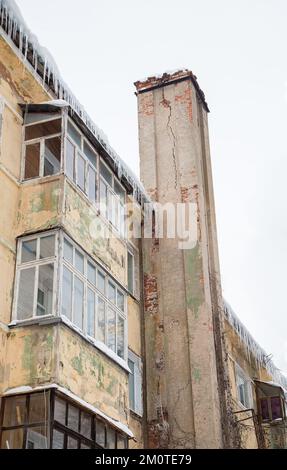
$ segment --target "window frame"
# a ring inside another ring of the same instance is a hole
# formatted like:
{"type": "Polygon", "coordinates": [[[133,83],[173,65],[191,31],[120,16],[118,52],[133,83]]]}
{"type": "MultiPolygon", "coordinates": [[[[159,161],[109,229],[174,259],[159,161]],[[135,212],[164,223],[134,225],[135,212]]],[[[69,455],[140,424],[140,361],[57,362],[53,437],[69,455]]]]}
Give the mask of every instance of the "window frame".
{"type": "Polygon", "coordinates": [[[49,177],[53,177],[62,173],[64,168],[64,156],[65,116],[63,112],[56,114],[55,112],[55,117],[52,117],[33,122],[27,124],[23,124],[22,129],[22,148],[21,169],[20,173],[21,177],[21,182],[31,181],[38,178],[49,177]],[[59,137],[61,141],[61,147],[59,167],[59,171],[51,175],[44,176],[45,149],[45,140],[59,137]],[[32,139],[25,141],[25,132],[27,127],[29,127],[53,121],[61,119],[61,132],[59,133],[32,139]],[[39,175],[29,178],[25,178],[26,154],[26,146],[36,144],[38,143],[40,144],[39,167],[39,175]]]}
{"type": "Polygon", "coordinates": [[[21,323],[21,324],[37,320],[60,317],[76,331],[90,341],[97,347],[118,362],[123,361],[126,366],[127,361],[128,341],[128,329],[127,292],[124,286],[120,285],[105,269],[82,249],[64,230],[58,228],[18,238],[17,245],[14,294],[11,321],[16,324],[21,323]],[[45,315],[37,315],[37,302],[39,271],[39,266],[53,264],[54,268],[53,281],[53,289],[52,312],[45,315]],[[18,318],[18,299],[20,284],[20,276],[22,271],[30,268],[35,268],[35,273],[33,297],[33,311],[31,316],[26,318],[18,318]],[[64,265],[72,275],[72,290],[71,319],[62,313],[62,307],[63,271],[64,265]],[[74,278],[78,278],[83,284],[83,315],[82,328],[79,327],[74,320],[74,295],[75,287],[74,278]],[[115,327],[116,337],[115,350],[107,347],[107,331],[108,327],[107,316],[108,307],[115,311],[116,321],[115,327]],[[51,257],[40,259],[40,240],[55,234],[55,255],[51,257]],[[94,337],[88,333],[88,306],[87,297],[89,288],[94,294],[96,300],[94,314],[94,337]],[[97,330],[98,320],[97,311],[99,297],[103,300],[105,319],[105,342],[101,341],[97,336],[97,330]],[[21,263],[23,243],[36,239],[36,260],[21,263]],[[119,316],[123,321],[123,339],[124,345],[122,358],[118,353],[118,320],[119,316]],[[64,240],[71,244],[73,251],[72,263],[64,258],[64,240]],[[83,258],[84,267],[82,273],[75,267],[75,252],[80,253],[83,258]],[[114,286],[116,294],[115,303],[108,299],[108,283],[114,286]],[[89,263],[95,270],[95,285],[88,278],[88,267],[89,263]],[[104,280],[104,292],[101,291],[98,282],[98,272],[104,280]],[[123,310],[118,302],[118,293],[123,296],[123,310]]]}
{"type": "Polygon", "coordinates": [[[81,443],[93,449],[97,448],[102,449],[107,449],[107,439],[108,429],[114,430],[115,436],[115,444],[114,449],[118,448],[118,435],[122,437],[125,443],[125,449],[128,449],[128,436],[110,424],[107,420],[76,402],[59,391],[51,388],[32,391],[28,393],[11,395],[7,395],[2,398],[0,405],[0,447],[1,449],[2,433],[6,431],[11,431],[23,429],[23,438],[22,449],[27,449],[27,438],[29,429],[35,429],[40,427],[45,428],[46,436],[47,449],[53,449],[53,432],[55,430],[63,434],[63,448],[68,449],[67,445],[68,437],[75,439],[78,444],[77,449],[81,448],[81,443]],[[11,399],[17,399],[22,396],[25,402],[24,419],[23,423],[19,425],[3,426],[6,400],[11,399]],[[31,407],[30,409],[31,396],[43,394],[43,401],[46,400],[47,408],[47,416],[46,420],[33,423],[29,422],[31,407]],[[55,404],[57,399],[61,400],[65,402],[65,424],[58,421],[55,417],[55,404]],[[77,408],[78,414],[78,426],[77,430],[73,430],[68,424],[68,417],[69,407],[77,408]],[[81,433],[81,418],[82,414],[90,416],[90,438],[81,433]],[[96,438],[96,429],[98,421],[104,425],[105,443],[104,447],[97,443],[96,438]]]}
{"type": "Polygon", "coordinates": [[[66,170],[67,166],[66,142],[65,145],[65,159],[64,169],[65,173],[68,177],[92,204],[96,205],[99,213],[103,218],[122,238],[126,238],[125,206],[127,201],[127,197],[126,190],[119,179],[108,166],[100,155],[93,147],[89,141],[82,132],[76,125],[69,116],[67,116],[66,125],[65,138],[75,147],[74,166],[74,173],[72,181],[66,170]],[[94,202],[89,196],[89,169],[90,167],[96,172],[96,198],[94,202]],[[78,155],[85,160],[85,180],[84,191],[78,184],[78,155]],[[68,132],[68,124],[72,125],[81,137],[81,145],[80,148],[68,132]],[[107,199],[106,210],[101,207],[101,183],[106,186],[107,199]],[[97,161],[97,165],[92,164],[88,157],[86,155],[84,149],[85,144],[87,144],[91,151],[95,154],[97,161]],[[110,185],[101,174],[100,167],[102,164],[111,175],[112,184],[110,185]],[[113,217],[109,217],[110,209],[113,214],[113,199],[117,205],[118,219],[118,223],[113,223],[113,217]],[[117,183],[124,193],[124,201],[115,191],[115,182],[117,183]]]}
{"type": "Polygon", "coordinates": [[[15,279],[14,295],[13,304],[12,321],[23,322],[37,319],[48,318],[56,316],[57,307],[57,288],[58,266],[58,252],[59,230],[50,230],[39,234],[35,234],[19,238],[17,242],[16,270],[15,279]],[[52,263],[54,268],[53,277],[53,288],[52,313],[44,315],[37,315],[37,290],[39,279],[39,268],[52,263]],[[28,269],[35,268],[35,273],[33,297],[33,314],[29,318],[23,319],[19,319],[17,314],[18,312],[18,299],[20,284],[20,273],[28,269]],[[55,235],[55,253],[53,257],[48,257],[40,260],[40,240],[53,235],[55,235]],[[36,239],[36,260],[21,263],[23,243],[34,240],[36,239]]]}
{"type": "Polygon", "coordinates": [[[142,360],[140,356],[136,354],[131,350],[129,348],[128,353],[128,360],[134,364],[133,373],[131,371],[129,374],[129,408],[132,412],[141,417],[143,416],[143,371],[142,373],[143,367],[142,360]],[[131,403],[130,398],[130,391],[131,379],[133,383],[134,397],[134,403],[131,403]]]}
{"type": "Polygon", "coordinates": [[[252,408],[253,406],[252,380],[251,379],[243,370],[238,364],[235,364],[235,372],[236,386],[237,400],[240,405],[241,406],[246,409],[252,408]],[[247,399],[247,403],[242,403],[240,396],[239,388],[240,384],[238,382],[239,378],[240,379],[244,381],[244,388],[247,399]]]}
{"type": "Polygon", "coordinates": [[[72,320],[63,315],[61,310],[62,306],[62,289],[60,289],[59,294],[60,305],[59,306],[59,316],[67,318],[72,324],[74,328],[93,342],[100,343],[107,347],[109,351],[113,352],[118,358],[127,362],[128,340],[128,333],[127,296],[124,289],[97,263],[78,246],[65,232],[61,231],[60,240],[61,238],[59,255],[60,263],[60,284],[63,285],[61,282],[64,266],[73,274],[72,289],[72,309],[71,316],[72,320]],[[84,284],[84,301],[83,324],[83,329],[78,328],[74,321],[74,279],[76,275],[84,284]],[[116,326],[115,324],[116,338],[115,351],[107,346],[108,337],[108,325],[107,316],[109,307],[116,313],[116,326]],[[94,293],[95,297],[94,330],[95,337],[88,335],[88,305],[87,301],[88,293],[88,288],[94,293]],[[97,336],[98,316],[97,317],[98,298],[102,299],[104,304],[105,324],[105,342],[100,341],[97,336]],[[118,315],[124,320],[124,357],[118,356],[118,336],[117,331],[118,315]],[[95,269],[95,277],[97,285],[98,272],[105,278],[105,283],[104,292],[101,291],[98,286],[92,284],[88,277],[88,263],[95,269]],[[64,258],[64,239],[73,246],[73,264],[64,258]],[[84,258],[84,273],[79,272],[74,265],[76,249],[84,258]],[[116,295],[116,302],[114,303],[108,299],[108,287],[109,283],[115,287],[116,295]],[[117,296],[118,290],[124,297],[124,311],[117,306],[117,296]]]}

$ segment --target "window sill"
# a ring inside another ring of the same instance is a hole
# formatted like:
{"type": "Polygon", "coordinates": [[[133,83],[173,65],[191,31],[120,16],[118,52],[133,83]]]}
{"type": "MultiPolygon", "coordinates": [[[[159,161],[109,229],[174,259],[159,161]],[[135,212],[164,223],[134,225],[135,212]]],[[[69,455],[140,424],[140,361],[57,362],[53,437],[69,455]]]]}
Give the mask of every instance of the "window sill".
{"type": "Polygon", "coordinates": [[[23,179],[19,182],[24,186],[29,185],[36,185],[43,184],[47,182],[52,182],[58,180],[63,175],[63,171],[52,175],[42,176],[27,179],[23,179]]]}
{"type": "Polygon", "coordinates": [[[130,414],[132,418],[137,420],[140,421],[143,419],[143,415],[139,414],[133,410],[131,408],[130,410],[130,414]]]}
{"type": "Polygon", "coordinates": [[[72,324],[67,318],[58,316],[51,315],[49,316],[29,319],[27,320],[15,320],[8,324],[9,328],[23,327],[35,325],[50,325],[62,323],[78,334],[86,341],[104,354],[110,359],[117,364],[128,373],[131,372],[126,361],[118,356],[104,344],[96,340],[91,337],[86,335],[79,329],[72,324]]]}

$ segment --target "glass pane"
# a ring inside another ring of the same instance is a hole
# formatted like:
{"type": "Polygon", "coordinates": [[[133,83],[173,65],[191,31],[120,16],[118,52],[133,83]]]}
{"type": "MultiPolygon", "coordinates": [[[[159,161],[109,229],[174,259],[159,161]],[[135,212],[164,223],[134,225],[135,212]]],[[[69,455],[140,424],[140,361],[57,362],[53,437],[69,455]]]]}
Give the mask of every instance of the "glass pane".
{"type": "Polygon", "coordinates": [[[24,396],[20,396],[5,398],[5,405],[3,423],[3,427],[9,427],[21,425],[25,424],[26,408],[26,395],[22,395],[24,396]]]}
{"type": "Polygon", "coordinates": [[[118,316],[117,335],[117,353],[119,357],[124,358],[124,320],[119,314],[118,316]]]}
{"type": "Polygon", "coordinates": [[[98,297],[97,306],[97,339],[102,342],[104,343],[105,341],[105,303],[102,298],[98,297]]]}
{"type": "Polygon", "coordinates": [[[133,266],[134,259],[131,253],[128,252],[128,288],[131,293],[133,293],[134,284],[133,280],[134,276],[134,264],[133,266]]]}
{"type": "Polygon", "coordinates": [[[122,202],[123,204],[125,201],[125,191],[117,181],[118,180],[114,179],[114,190],[116,194],[120,197],[120,199],[122,202]]]}
{"type": "Polygon", "coordinates": [[[72,122],[68,121],[68,125],[67,128],[69,136],[72,137],[72,138],[76,144],[77,144],[80,149],[81,147],[81,135],[71,123],[72,122]]]}
{"type": "Polygon", "coordinates": [[[63,400],[57,397],[55,398],[54,407],[54,420],[55,420],[64,425],[66,424],[66,402],[63,400]]]}
{"type": "Polygon", "coordinates": [[[70,244],[65,238],[64,243],[64,258],[72,264],[73,264],[73,248],[72,244],[70,244]]]}
{"type": "Polygon", "coordinates": [[[53,439],[52,448],[55,449],[63,449],[64,447],[64,433],[63,433],[59,431],[54,429],[53,432],[53,439]]]}
{"type": "Polygon", "coordinates": [[[75,439],[70,436],[68,436],[67,445],[67,449],[78,449],[78,440],[75,439]]]}
{"type": "Polygon", "coordinates": [[[72,282],[73,276],[71,272],[64,266],[63,269],[63,275],[62,296],[62,315],[66,316],[67,318],[71,319],[72,313],[72,282]]]}
{"type": "Polygon", "coordinates": [[[101,180],[100,181],[100,210],[102,214],[106,217],[107,215],[107,187],[105,183],[101,180]]]}
{"type": "Polygon", "coordinates": [[[46,431],[46,427],[44,426],[40,426],[42,427],[35,427],[27,429],[26,449],[48,449],[48,441],[46,431]]]}
{"type": "Polygon", "coordinates": [[[40,238],[40,258],[42,259],[55,256],[55,235],[53,235],[49,236],[40,238]]]}
{"type": "Polygon", "coordinates": [[[117,434],[117,449],[125,449],[126,447],[126,439],[123,435],[119,434],[117,434]]]}
{"type": "Polygon", "coordinates": [[[83,449],[91,449],[91,446],[86,444],[82,442],[81,443],[80,448],[83,449]]]}
{"type": "Polygon", "coordinates": [[[44,176],[56,174],[60,171],[61,151],[61,140],[60,136],[55,138],[45,140],[44,161],[44,176]]]}
{"type": "Polygon", "coordinates": [[[130,409],[134,410],[135,408],[135,386],[134,379],[135,381],[134,374],[134,369],[135,367],[134,362],[129,359],[128,360],[128,366],[130,370],[129,377],[129,405],[130,409]]]}
{"type": "Polygon", "coordinates": [[[68,407],[68,427],[73,430],[77,432],[79,432],[79,409],[69,404],[68,407]]]}
{"type": "Polygon", "coordinates": [[[66,171],[67,177],[68,175],[70,179],[75,180],[75,148],[73,144],[67,139],[66,142],[66,171]]]}
{"type": "Polygon", "coordinates": [[[117,290],[117,304],[118,308],[119,308],[123,311],[125,310],[124,305],[124,295],[121,291],[117,290]]]}
{"type": "Polygon", "coordinates": [[[115,216],[115,197],[112,193],[108,192],[108,219],[114,226],[116,225],[115,216]]]}
{"type": "Polygon", "coordinates": [[[90,439],[91,437],[92,419],[90,415],[82,411],[81,414],[81,429],[80,431],[81,435],[82,435],[90,439]]]}
{"type": "Polygon", "coordinates": [[[107,324],[108,322],[107,329],[107,346],[111,349],[116,352],[116,316],[115,311],[110,308],[108,308],[108,317],[107,324]]]}
{"type": "Polygon", "coordinates": [[[271,403],[272,419],[274,420],[278,419],[283,418],[282,414],[281,401],[280,397],[272,397],[271,399],[271,403]]]}
{"type": "Polygon", "coordinates": [[[111,302],[116,303],[116,289],[114,285],[109,282],[108,285],[108,298],[111,302]]]}
{"type": "Polygon", "coordinates": [[[26,180],[27,179],[37,177],[40,175],[40,143],[34,143],[36,144],[26,145],[25,164],[25,172],[24,176],[26,180]]]}
{"type": "Polygon", "coordinates": [[[3,431],[2,434],[1,445],[1,449],[21,449],[23,448],[23,444],[24,430],[22,429],[16,429],[18,430],[3,431]]]}
{"type": "Polygon", "coordinates": [[[103,422],[101,421],[96,420],[96,443],[102,447],[104,448],[105,446],[105,426],[103,422]]]}
{"type": "Polygon", "coordinates": [[[100,162],[100,173],[101,175],[110,186],[112,186],[112,174],[106,166],[101,160],[100,162]]]}
{"type": "Polygon", "coordinates": [[[82,254],[77,250],[75,250],[75,265],[76,269],[78,269],[82,274],[84,271],[84,258],[82,254]]]}
{"type": "Polygon", "coordinates": [[[75,276],[74,281],[74,321],[75,325],[79,327],[81,329],[83,329],[83,307],[84,287],[83,282],[80,280],[75,276]]]}
{"type": "Polygon", "coordinates": [[[98,269],[97,274],[97,287],[104,295],[105,291],[105,278],[104,274],[102,274],[98,269]]]}
{"type": "Polygon", "coordinates": [[[92,337],[94,337],[95,333],[95,296],[94,292],[89,289],[88,288],[87,303],[87,334],[91,336],[92,337]]]}
{"type": "Polygon", "coordinates": [[[94,202],[96,201],[96,172],[89,166],[89,180],[88,196],[91,201],[94,202]]]}
{"type": "Polygon", "coordinates": [[[96,270],[94,266],[90,263],[88,261],[88,279],[94,286],[96,283],[96,270]]]}
{"type": "Polygon", "coordinates": [[[30,395],[29,414],[29,424],[39,423],[44,422],[44,423],[48,421],[49,419],[49,393],[47,392],[41,392],[43,393],[32,394],[30,395]]]}
{"type": "Polygon", "coordinates": [[[84,142],[84,153],[89,160],[93,165],[96,169],[97,167],[97,156],[96,154],[86,142],[84,142]]]}
{"type": "Polygon", "coordinates": [[[79,155],[78,154],[77,163],[77,183],[80,188],[84,191],[85,189],[85,160],[79,155]]]}
{"type": "Polygon", "coordinates": [[[25,129],[25,140],[31,140],[37,138],[43,137],[56,134],[61,133],[61,119],[56,119],[58,120],[54,120],[29,126],[28,125],[25,129]]]}
{"type": "Polygon", "coordinates": [[[33,240],[22,242],[22,248],[21,259],[21,263],[29,262],[32,261],[36,260],[36,254],[37,240],[35,239],[33,240]]]}
{"type": "Polygon", "coordinates": [[[34,293],[35,275],[35,268],[28,268],[30,269],[21,270],[19,278],[19,288],[17,308],[17,319],[22,320],[29,318],[33,316],[34,293]]]}
{"type": "Polygon", "coordinates": [[[45,315],[49,315],[53,313],[53,288],[54,268],[54,264],[46,264],[48,265],[39,266],[39,278],[38,282],[37,305],[37,315],[40,316],[45,315]]]}
{"type": "Polygon", "coordinates": [[[260,402],[261,406],[261,410],[262,420],[268,420],[270,419],[269,412],[268,403],[268,399],[261,399],[260,402]]]}
{"type": "Polygon", "coordinates": [[[108,427],[107,430],[107,444],[106,448],[109,449],[114,449],[116,448],[115,443],[115,436],[116,438],[115,430],[111,428],[108,427]]]}

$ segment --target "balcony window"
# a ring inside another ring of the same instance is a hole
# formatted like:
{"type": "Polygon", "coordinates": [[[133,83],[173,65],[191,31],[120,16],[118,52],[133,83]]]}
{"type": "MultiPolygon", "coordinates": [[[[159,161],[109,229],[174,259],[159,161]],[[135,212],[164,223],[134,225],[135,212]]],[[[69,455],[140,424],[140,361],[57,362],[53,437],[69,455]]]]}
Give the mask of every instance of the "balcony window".
{"type": "Polygon", "coordinates": [[[20,242],[19,264],[17,270],[17,319],[22,320],[42,316],[51,315],[54,310],[54,280],[56,257],[56,234],[46,234],[36,237],[30,237],[20,242]]]}
{"type": "Polygon", "coordinates": [[[238,365],[236,365],[236,378],[237,394],[237,398],[241,405],[245,407],[246,408],[251,408],[252,406],[252,397],[251,380],[238,365]]]}
{"type": "Polygon", "coordinates": [[[15,295],[14,320],[21,321],[31,320],[35,318],[59,315],[69,320],[75,328],[95,342],[103,343],[115,354],[122,359],[127,360],[126,331],[126,295],[119,285],[69,238],[57,229],[42,234],[22,238],[18,243],[17,266],[15,288],[15,295]],[[59,309],[57,300],[61,297],[59,309]],[[58,293],[58,285],[62,286],[58,293]]]}
{"type": "Polygon", "coordinates": [[[78,249],[79,248],[65,236],[64,240],[62,280],[62,298],[61,313],[69,319],[80,330],[93,339],[105,344],[108,348],[121,358],[126,360],[126,301],[124,292],[92,259],[78,249]]]}
{"type": "MultiPolygon", "coordinates": [[[[59,173],[61,166],[61,153],[62,131],[62,118],[57,117],[43,121],[37,122],[29,122],[24,126],[24,179],[28,179],[52,175],[59,173]]],[[[45,115],[40,115],[41,119],[45,118],[45,115]]]]}
{"type": "Polygon", "coordinates": [[[130,370],[129,377],[129,406],[131,410],[140,416],[142,416],[143,411],[142,390],[142,365],[141,358],[130,350],[129,349],[128,356],[128,365],[130,370]]]}
{"type": "Polygon", "coordinates": [[[125,237],[125,215],[124,213],[126,192],[118,180],[113,173],[98,155],[84,136],[68,118],[66,146],[66,173],[86,195],[92,203],[99,204],[101,215],[108,220],[115,230],[125,237]]]}
{"type": "Polygon", "coordinates": [[[39,392],[3,398],[0,411],[0,449],[59,449],[102,448],[119,449],[128,447],[127,436],[111,426],[107,421],[74,402],[68,400],[66,396],[53,390],[47,390],[39,392]]]}

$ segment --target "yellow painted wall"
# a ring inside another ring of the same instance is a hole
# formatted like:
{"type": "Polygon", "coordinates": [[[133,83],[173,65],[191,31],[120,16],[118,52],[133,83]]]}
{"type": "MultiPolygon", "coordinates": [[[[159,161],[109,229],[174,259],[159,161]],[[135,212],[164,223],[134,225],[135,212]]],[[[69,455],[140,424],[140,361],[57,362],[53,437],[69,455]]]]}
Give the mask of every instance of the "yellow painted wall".
{"type": "MultiPolygon", "coordinates": [[[[1,275],[0,302],[0,394],[8,389],[26,385],[35,386],[48,383],[56,383],[70,390],[84,400],[97,407],[110,416],[130,425],[128,401],[128,373],[118,365],[76,333],[64,325],[37,325],[13,328],[7,333],[1,322],[8,325],[11,320],[15,263],[16,237],[26,234],[61,226],[97,261],[103,264],[118,281],[126,287],[127,281],[127,246],[124,241],[114,238],[105,239],[97,234],[97,222],[107,226],[98,216],[96,210],[74,185],[63,176],[41,178],[19,184],[22,148],[22,121],[19,103],[42,102],[51,99],[49,95],[3,39],[0,37],[0,99],[4,104],[0,128],[0,197],[2,204],[0,223],[0,271],[1,275]]],[[[138,303],[133,300],[128,300],[129,338],[134,353],[141,354],[140,337],[140,311],[138,303]]],[[[133,428],[137,436],[137,446],[142,446],[141,419],[136,419],[133,428]]]]}

